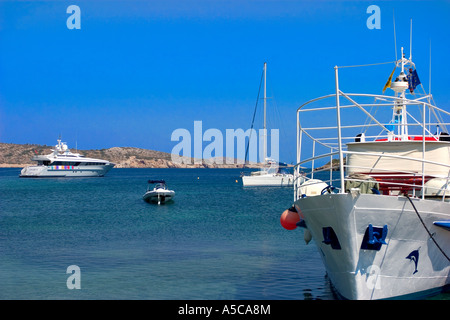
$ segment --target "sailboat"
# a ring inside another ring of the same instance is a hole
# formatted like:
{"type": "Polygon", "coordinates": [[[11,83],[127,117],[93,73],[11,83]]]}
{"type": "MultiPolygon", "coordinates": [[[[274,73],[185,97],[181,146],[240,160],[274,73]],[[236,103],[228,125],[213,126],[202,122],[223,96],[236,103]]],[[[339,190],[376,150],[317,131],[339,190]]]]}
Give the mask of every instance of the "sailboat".
{"type": "Polygon", "coordinates": [[[294,175],[286,171],[285,166],[284,167],[279,162],[267,157],[267,140],[266,117],[266,108],[267,110],[266,102],[267,98],[266,93],[266,86],[267,64],[265,61],[263,70],[264,80],[264,95],[263,99],[264,107],[263,134],[263,166],[260,171],[251,172],[250,175],[242,175],[242,180],[243,186],[276,186],[280,187],[285,186],[293,186],[294,175]]]}

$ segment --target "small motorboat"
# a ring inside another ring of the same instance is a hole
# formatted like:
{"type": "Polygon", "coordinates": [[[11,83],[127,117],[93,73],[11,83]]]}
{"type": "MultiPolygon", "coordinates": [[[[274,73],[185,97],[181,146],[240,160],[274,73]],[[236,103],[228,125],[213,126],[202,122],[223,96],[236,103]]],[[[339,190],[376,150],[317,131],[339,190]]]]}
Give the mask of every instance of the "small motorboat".
{"type": "Polygon", "coordinates": [[[173,190],[169,190],[166,185],[164,180],[149,180],[148,183],[148,187],[146,192],[143,196],[143,200],[150,203],[151,202],[161,204],[172,200],[175,195],[175,193],[173,190]],[[153,189],[151,186],[154,185],[153,189]]]}

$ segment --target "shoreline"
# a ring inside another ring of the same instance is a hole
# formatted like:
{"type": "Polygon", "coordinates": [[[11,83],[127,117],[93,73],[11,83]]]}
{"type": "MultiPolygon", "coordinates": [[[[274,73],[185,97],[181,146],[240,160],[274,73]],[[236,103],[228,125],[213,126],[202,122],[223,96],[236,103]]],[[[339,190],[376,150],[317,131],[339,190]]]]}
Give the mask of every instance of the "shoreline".
{"type": "Polygon", "coordinates": [[[0,164],[0,168],[22,168],[29,165],[33,165],[31,164],[0,164]]]}
{"type": "MultiPolygon", "coordinates": [[[[193,166],[177,167],[114,167],[110,169],[116,169],[258,169],[260,168],[255,166],[249,167],[243,167],[238,165],[233,167],[234,166],[198,166],[196,167],[192,165],[193,166]]],[[[0,164],[0,169],[5,168],[10,168],[21,169],[27,166],[32,164],[25,165],[11,164],[0,164]]]]}
{"type": "MultiPolygon", "coordinates": [[[[186,164],[175,166],[125,166],[121,165],[113,167],[112,169],[141,169],[145,168],[160,169],[258,169],[262,167],[261,165],[255,165],[245,166],[245,167],[241,164],[190,164],[192,165],[186,164]]],[[[0,168],[14,168],[21,169],[27,166],[32,166],[36,164],[14,164],[4,163],[0,164],[0,168]]]]}
{"type": "MultiPolygon", "coordinates": [[[[114,147],[106,149],[77,150],[75,151],[88,158],[104,159],[116,164],[114,168],[245,168],[260,168],[264,165],[257,163],[248,163],[244,165],[244,161],[239,159],[232,159],[224,157],[219,158],[203,159],[190,158],[154,150],[131,147],[114,147]]],[[[0,142],[0,168],[20,168],[35,165],[31,160],[34,155],[46,155],[52,153],[52,147],[47,145],[27,144],[17,144],[0,142]]]]}

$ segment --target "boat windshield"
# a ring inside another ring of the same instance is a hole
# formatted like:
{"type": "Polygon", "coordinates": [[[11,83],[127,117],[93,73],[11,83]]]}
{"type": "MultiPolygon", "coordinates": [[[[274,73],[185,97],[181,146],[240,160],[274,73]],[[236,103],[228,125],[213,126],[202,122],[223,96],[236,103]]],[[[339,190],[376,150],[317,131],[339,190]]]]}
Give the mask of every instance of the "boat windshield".
{"type": "Polygon", "coordinates": [[[154,189],[166,189],[166,185],[162,183],[159,183],[155,185],[154,189]]]}

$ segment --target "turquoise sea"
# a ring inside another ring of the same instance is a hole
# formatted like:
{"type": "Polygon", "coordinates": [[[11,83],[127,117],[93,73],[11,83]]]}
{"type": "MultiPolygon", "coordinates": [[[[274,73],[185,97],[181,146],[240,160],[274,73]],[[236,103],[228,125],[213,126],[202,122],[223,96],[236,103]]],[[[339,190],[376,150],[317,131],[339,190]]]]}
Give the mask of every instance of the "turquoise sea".
{"type": "MultiPolygon", "coordinates": [[[[336,300],[314,242],[305,245],[302,228],[287,232],[280,224],[280,214],[292,204],[293,188],[243,188],[239,178],[242,169],[112,169],[104,178],[40,179],[26,179],[18,177],[20,169],[2,168],[0,174],[0,299],[80,299],[219,300],[336,300]],[[174,202],[159,206],[144,202],[141,197],[147,189],[147,179],[165,179],[170,189],[177,191],[174,202]],[[67,267],[78,265],[80,289],[69,289],[66,282],[73,275],[67,272],[67,267]]],[[[448,300],[448,294],[436,297],[448,300]]]]}
{"type": "Polygon", "coordinates": [[[292,204],[293,188],[243,188],[239,177],[242,169],[113,169],[103,178],[43,179],[27,179],[18,177],[20,169],[2,168],[0,174],[0,299],[219,299],[281,299],[285,300],[334,299],[325,271],[314,244],[304,245],[303,230],[286,231],[280,224],[280,214],[292,204]],[[147,179],[165,179],[170,189],[177,191],[173,202],[158,206],[144,202],[141,197],[147,189],[147,179]],[[73,274],[65,272],[70,265],[78,265],[80,289],[68,289],[67,280],[73,274]]]}

